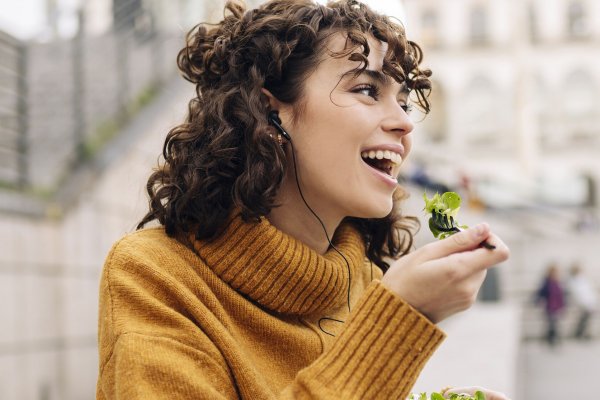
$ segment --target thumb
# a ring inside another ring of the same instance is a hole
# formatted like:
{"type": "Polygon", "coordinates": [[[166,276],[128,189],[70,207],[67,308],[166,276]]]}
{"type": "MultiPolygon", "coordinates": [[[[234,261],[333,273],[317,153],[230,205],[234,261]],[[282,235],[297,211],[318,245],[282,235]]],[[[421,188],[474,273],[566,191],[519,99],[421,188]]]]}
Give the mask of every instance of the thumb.
{"type": "Polygon", "coordinates": [[[490,235],[490,229],[488,223],[482,223],[454,234],[440,241],[431,243],[419,249],[425,254],[425,259],[436,259],[444,257],[454,253],[475,249],[490,235]]]}

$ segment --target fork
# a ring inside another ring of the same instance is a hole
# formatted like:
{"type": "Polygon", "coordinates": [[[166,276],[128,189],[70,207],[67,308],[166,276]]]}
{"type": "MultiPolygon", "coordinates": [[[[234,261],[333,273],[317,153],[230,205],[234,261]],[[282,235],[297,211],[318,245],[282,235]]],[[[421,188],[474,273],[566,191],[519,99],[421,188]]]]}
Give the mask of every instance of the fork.
{"type": "MultiPolygon", "coordinates": [[[[457,232],[461,232],[462,230],[457,224],[453,217],[441,213],[435,210],[433,210],[431,214],[431,221],[437,230],[441,232],[451,232],[455,233],[457,232]]],[[[479,245],[491,250],[497,247],[491,244],[486,241],[484,241],[479,245]]]]}

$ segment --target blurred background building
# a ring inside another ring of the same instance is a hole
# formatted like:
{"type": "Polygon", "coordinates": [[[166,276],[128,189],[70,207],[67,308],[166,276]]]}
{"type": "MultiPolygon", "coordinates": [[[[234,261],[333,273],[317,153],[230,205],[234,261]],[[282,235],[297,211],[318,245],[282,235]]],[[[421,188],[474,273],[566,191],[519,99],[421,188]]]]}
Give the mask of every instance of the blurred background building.
{"type": "MultiPolygon", "coordinates": [[[[494,329],[501,331],[488,345],[503,348],[499,354],[509,355],[504,338],[517,328],[519,339],[517,357],[513,360],[514,386],[509,392],[515,399],[543,399],[584,398],[594,380],[584,365],[600,357],[598,344],[580,347],[566,339],[559,355],[529,340],[544,335],[545,323],[541,307],[534,305],[534,294],[550,264],[558,265],[562,282],[567,282],[567,270],[575,263],[581,263],[598,291],[600,281],[599,244],[600,119],[600,2],[588,0],[403,0],[409,36],[424,48],[424,64],[433,70],[432,112],[414,131],[414,150],[406,170],[405,182],[412,183],[413,200],[419,198],[424,189],[430,192],[451,189],[462,194],[464,202],[462,217],[470,224],[486,219],[511,248],[511,258],[499,268],[490,271],[480,294],[482,300],[495,300],[517,312],[517,326],[511,316],[496,328],[480,330],[481,335],[493,335],[494,329]]],[[[572,293],[567,293],[567,309],[560,315],[559,330],[564,338],[571,336],[577,320],[572,293]]],[[[466,341],[452,356],[462,358],[470,345],[466,341]]],[[[597,314],[593,321],[593,332],[598,337],[600,325],[597,314]]],[[[488,360],[494,358],[486,349],[479,354],[488,360]]],[[[488,370],[479,357],[472,363],[488,370]]],[[[419,213],[420,201],[415,201],[413,211],[419,213]]],[[[462,336],[472,337],[467,329],[462,336]]]]}
{"type": "Polygon", "coordinates": [[[98,281],[104,259],[114,240],[134,228],[146,205],[143,190],[144,182],[160,153],[162,139],[170,127],[181,120],[186,108],[185,100],[191,97],[194,89],[177,76],[175,60],[188,28],[201,21],[214,20],[222,11],[222,2],[143,0],[0,0],[0,400],[43,400],[94,399],[98,366],[96,344],[98,281]]]}
{"type": "Polygon", "coordinates": [[[600,270],[596,261],[598,253],[592,250],[599,237],[600,123],[600,3],[583,0],[520,1],[438,0],[404,0],[409,36],[424,47],[424,64],[433,70],[432,112],[415,130],[415,148],[407,177],[409,181],[455,189],[463,193],[470,212],[481,213],[505,229],[509,240],[514,241],[511,267],[502,288],[505,294],[522,297],[521,289],[530,289],[537,276],[552,259],[567,264],[575,259],[582,261],[600,281],[600,270]]]}
{"type": "Polygon", "coordinates": [[[482,1],[460,0],[449,2],[430,0],[406,0],[407,22],[412,37],[425,48],[426,62],[434,71],[433,112],[420,127],[421,135],[415,135],[423,145],[416,147],[427,152],[447,174],[442,179],[450,184],[458,184],[465,170],[484,201],[491,206],[500,207],[548,206],[597,207],[599,169],[597,153],[600,148],[600,53],[597,49],[600,38],[600,6],[596,2],[583,0],[519,1],[482,1]],[[495,182],[491,185],[485,184],[490,179],[495,182]]]}
{"type": "MultiPolygon", "coordinates": [[[[213,21],[221,18],[224,0],[0,0],[0,400],[93,400],[98,372],[96,342],[98,280],[109,247],[122,235],[132,230],[147,208],[144,187],[148,174],[157,161],[166,132],[183,118],[194,88],[177,76],[175,58],[187,30],[200,21],[213,21]]],[[[452,189],[464,195],[463,222],[469,224],[486,219],[508,243],[513,253],[508,263],[489,273],[478,306],[446,327],[450,339],[417,386],[430,391],[447,384],[487,385],[512,394],[513,399],[563,399],[560,389],[550,386],[552,394],[537,392],[535,382],[552,379],[554,370],[535,369],[535,365],[576,365],[600,357],[599,345],[564,350],[560,358],[553,358],[527,340],[543,336],[543,317],[531,299],[548,263],[557,262],[564,271],[576,261],[596,283],[600,282],[598,182],[600,178],[600,3],[590,0],[371,0],[366,3],[404,21],[410,37],[424,47],[424,65],[433,70],[432,112],[414,130],[415,145],[402,179],[412,193],[405,212],[422,217],[422,192],[452,189]]],[[[585,372],[571,367],[577,377],[555,379],[571,397],[585,389],[585,372]]],[[[576,315],[569,308],[562,323],[566,332],[574,326],[576,315]]],[[[424,228],[416,239],[419,246],[432,239],[424,228]]],[[[592,318],[592,334],[600,336],[599,318],[592,318]]],[[[246,1],[255,7],[261,0],[246,1]]]]}

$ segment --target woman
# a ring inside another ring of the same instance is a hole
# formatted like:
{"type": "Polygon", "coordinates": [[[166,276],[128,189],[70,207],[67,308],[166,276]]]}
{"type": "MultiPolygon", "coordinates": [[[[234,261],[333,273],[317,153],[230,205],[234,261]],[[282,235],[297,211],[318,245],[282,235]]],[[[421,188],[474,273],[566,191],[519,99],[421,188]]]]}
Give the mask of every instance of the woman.
{"type": "MultiPolygon", "coordinates": [[[[402,27],[353,0],[324,6],[308,1],[275,0],[248,12],[237,2],[227,3],[228,15],[217,25],[199,25],[189,33],[186,47],[179,53],[178,64],[186,79],[196,84],[197,97],[190,102],[188,119],[169,133],[163,151],[165,161],[149,179],[150,210],[138,226],[139,230],[117,242],[107,259],[100,289],[100,372],[97,395],[99,399],[334,399],[393,399],[406,397],[425,363],[445,337],[434,324],[471,305],[489,267],[507,258],[508,248],[483,224],[410,253],[415,219],[401,216],[398,204],[404,195],[395,178],[411,147],[410,97],[427,112],[430,71],[420,69],[421,53],[417,45],[407,40],[402,27]],[[478,247],[484,239],[497,246],[493,251],[478,247]],[[159,227],[141,229],[156,219],[159,227]]],[[[488,400],[505,399],[503,395],[488,391],[488,400]]]]}
{"type": "Polygon", "coordinates": [[[536,293],[536,302],[544,304],[547,327],[546,332],[546,340],[550,346],[554,346],[558,344],[559,337],[558,326],[559,319],[565,306],[563,286],[560,280],[559,271],[558,267],[555,263],[551,263],[547,268],[545,275],[536,293]]]}

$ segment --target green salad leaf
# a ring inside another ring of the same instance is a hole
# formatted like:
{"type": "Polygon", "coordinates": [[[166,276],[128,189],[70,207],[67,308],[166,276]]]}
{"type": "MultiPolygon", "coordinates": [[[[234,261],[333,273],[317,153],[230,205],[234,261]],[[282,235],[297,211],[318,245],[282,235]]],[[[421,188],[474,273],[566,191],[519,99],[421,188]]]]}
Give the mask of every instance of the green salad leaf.
{"type": "Polygon", "coordinates": [[[485,395],[480,391],[476,391],[473,396],[466,394],[450,394],[449,397],[444,397],[441,393],[434,392],[429,396],[425,393],[420,393],[419,395],[411,394],[407,400],[485,400],[485,395]]]}
{"type": "Polygon", "coordinates": [[[424,210],[428,213],[432,213],[434,210],[442,214],[454,217],[456,216],[460,208],[461,201],[461,197],[455,192],[446,192],[441,195],[437,192],[430,200],[425,192],[423,195],[425,202],[424,210]]]}
{"type": "MultiPolygon", "coordinates": [[[[460,209],[461,201],[461,197],[455,192],[446,192],[441,195],[437,192],[430,200],[425,192],[423,196],[425,203],[424,211],[429,214],[435,212],[455,219],[460,209]]],[[[429,221],[429,226],[430,230],[434,236],[439,239],[443,239],[451,235],[456,232],[443,232],[438,229],[430,216],[429,221]]],[[[462,228],[467,228],[466,224],[459,227],[462,228]]]]}

